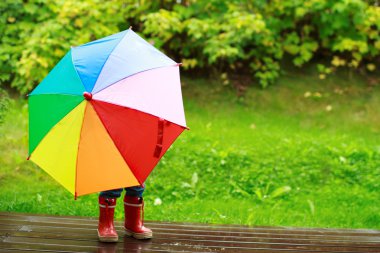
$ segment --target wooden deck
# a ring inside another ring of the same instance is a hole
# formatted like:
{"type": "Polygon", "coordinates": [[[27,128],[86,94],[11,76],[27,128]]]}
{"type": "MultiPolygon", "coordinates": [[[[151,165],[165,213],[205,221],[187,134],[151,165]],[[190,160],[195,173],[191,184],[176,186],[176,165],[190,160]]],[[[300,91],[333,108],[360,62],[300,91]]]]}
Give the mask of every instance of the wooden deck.
{"type": "Polygon", "coordinates": [[[154,231],[154,238],[146,241],[140,241],[127,237],[123,237],[121,222],[117,222],[120,238],[118,243],[98,243],[96,230],[98,221],[94,218],[52,216],[6,213],[0,213],[0,252],[114,252],[242,252],[289,253],[312,252],[380,252],[380,230],[311,229],[307,228],[272,227],[251,227],[178,223],[156,222],[146,222],[146,225],[154,231]]]}

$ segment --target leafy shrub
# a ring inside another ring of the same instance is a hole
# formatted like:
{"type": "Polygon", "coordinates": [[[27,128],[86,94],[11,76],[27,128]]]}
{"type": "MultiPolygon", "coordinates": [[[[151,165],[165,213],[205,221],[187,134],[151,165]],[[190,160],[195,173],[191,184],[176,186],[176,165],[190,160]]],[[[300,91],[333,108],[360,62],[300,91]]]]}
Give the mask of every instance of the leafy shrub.
{"type": "Polygon", "coordinates": [[[345,67],[373,72],[378,68],[380,47],[380,8],[374,0],[313,0],[233,1],[200,0],[175,2],[169,1],[102,1],[98,0],[76,1],[72,0],[62,1],[35,0],[26,2],[19,0],[0,2],[0,29],[0,82],[9,83],[23,93],[30,91],[48,72],[72,45],[84,43],[121,30],[133,25],[134,29],[153,39],[156,45],[178,61],[182,62],[185,69],[201,70],[207,73],[221,73],[223,78],[243,75],[251,75],[264,87],[275,82],[281,71],[281,63],[285,56],[290,58],[294,65],[300,67],[313,60],[317,60],[322,57],[328,59],[330,63],[318,66],[321,80],[338,68],[345,67]]]}
{"type": "Polygon", "coordinates": [[[12,86],[17,88],[22,93],[26,93],[35,87],[47,74],[59,60],[70,48],[70,46],[75,46],[119,31],[123,20],[123,16],[118,14],[122,1],[105,2],[100,0],[82,1],[51,1],[37,0],[25,2],[21,0],[13,1],[1,1],[0,6],[1,11],[0,18],[0,45],[0,67],[1,71],[0,78],[1,83],[10,82],[12,86]]]}
{"type": "Polygon", "coordinates": [[[144,26],[144,33],[154,38],[157,46],[162,46],[165,50],[179,56],[185,69],[198,68],[203,68],[220,72],[244,73],[251,71],[259,79],[262,86],[266,86],[278,77],[279,69],[279,61],[282,56],[281,44],[276,39],[277,34],[272,31],[259,11],[249,8],[244,8],[240,4],[220,3],[220,1],[198,1],[188,6],[176,5],[173,11],[162,10],[143,16],[144,26]]]}
{"type": "Polygon", "coordinates": [[[3,118],[5,114],[5,113],[8,108],[10,101],[8,94],[3,90],[0,87],[0,125],[3,121],[3,118]]]}
{"type": "Polygon", "coordinates": [[[339,67],[348,67],[354,69],[363,67],[370,71],[374,71],[379,63],[380,37],[380,8],[373,1],[355,0],[296,0],[275,0],[268,3],[264,1],[231,1],[223,3],[219,1],[196,1],[188,6],[176,5],[172,11],[162,10],[143,16],[144,26],[144,33],[155,38],[166,51],[174,51],[180,56],[185,68],[205,68],[215,69],[220,72],[239,73],[251,72],[263,87],[274,82],[280,74],[280,63],[285,55],[290,56],[294,65],[300,67],[314,59],[323,56],[331,59],[331,63],[326,66],[319,66],[321,80],[339,67]]]}

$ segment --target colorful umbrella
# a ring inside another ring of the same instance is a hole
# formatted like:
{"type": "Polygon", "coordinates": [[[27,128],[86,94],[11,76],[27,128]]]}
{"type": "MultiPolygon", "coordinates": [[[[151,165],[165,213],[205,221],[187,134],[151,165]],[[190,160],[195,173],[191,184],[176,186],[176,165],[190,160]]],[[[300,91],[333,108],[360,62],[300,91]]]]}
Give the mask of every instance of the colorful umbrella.
{"type": "Polygon", "coordinates": [[[77,196],[110,189],[141,185],[170,146],[186,127],[182,98],[179,71],[179,65],[129,29],[119,33],[73,48],[67,53],[46,77],[29,95],[29,158],[43,169],[73,194],[77,196]]]}

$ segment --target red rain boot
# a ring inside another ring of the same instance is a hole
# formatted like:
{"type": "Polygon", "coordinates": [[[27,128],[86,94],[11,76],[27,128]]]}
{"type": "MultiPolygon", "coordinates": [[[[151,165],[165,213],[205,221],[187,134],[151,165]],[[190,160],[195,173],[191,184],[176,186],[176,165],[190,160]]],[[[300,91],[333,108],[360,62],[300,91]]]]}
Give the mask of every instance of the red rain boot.
{"type": "Polygon", "coordinates": [[[99,197],[99,205],[100,211],[98,229],[98,235],[99,241],[104,242],[117,242],[118,240],[118,236],[114,226],[114,210],[116,206],[116,198],[109,198],[99,197]]]}
{"type": "Polygon", "coordinates": [[[126,235],[131,236],[137,239],[147,239],[152,238],[152,233],[151,229],[144,227],[142,217],[143,213],[143,209],[144,203],[142,198],[137,197],[133,197],[125,195],[124,200],[125,222],[124,227],[126,235]]]}

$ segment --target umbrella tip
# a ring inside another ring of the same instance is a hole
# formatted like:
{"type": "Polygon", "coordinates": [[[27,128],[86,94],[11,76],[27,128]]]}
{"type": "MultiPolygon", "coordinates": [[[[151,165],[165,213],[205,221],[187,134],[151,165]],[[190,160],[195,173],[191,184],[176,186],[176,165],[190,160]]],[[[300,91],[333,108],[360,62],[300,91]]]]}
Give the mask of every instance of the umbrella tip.
{"type": "Polygon", "coordinates": [[[182,63],[177,63],[176,66],[182,66],[182,63]]]}
{"type": "Polygon", "coordinates": [[[129,29],[132,30],[132,26],[130,26],[129,29]]]}
{"type": "Polygon", "coordinates": [[[88,92],[83,92],[83,97],[88,101],[92,100],[92,93],[88,92]]]}

